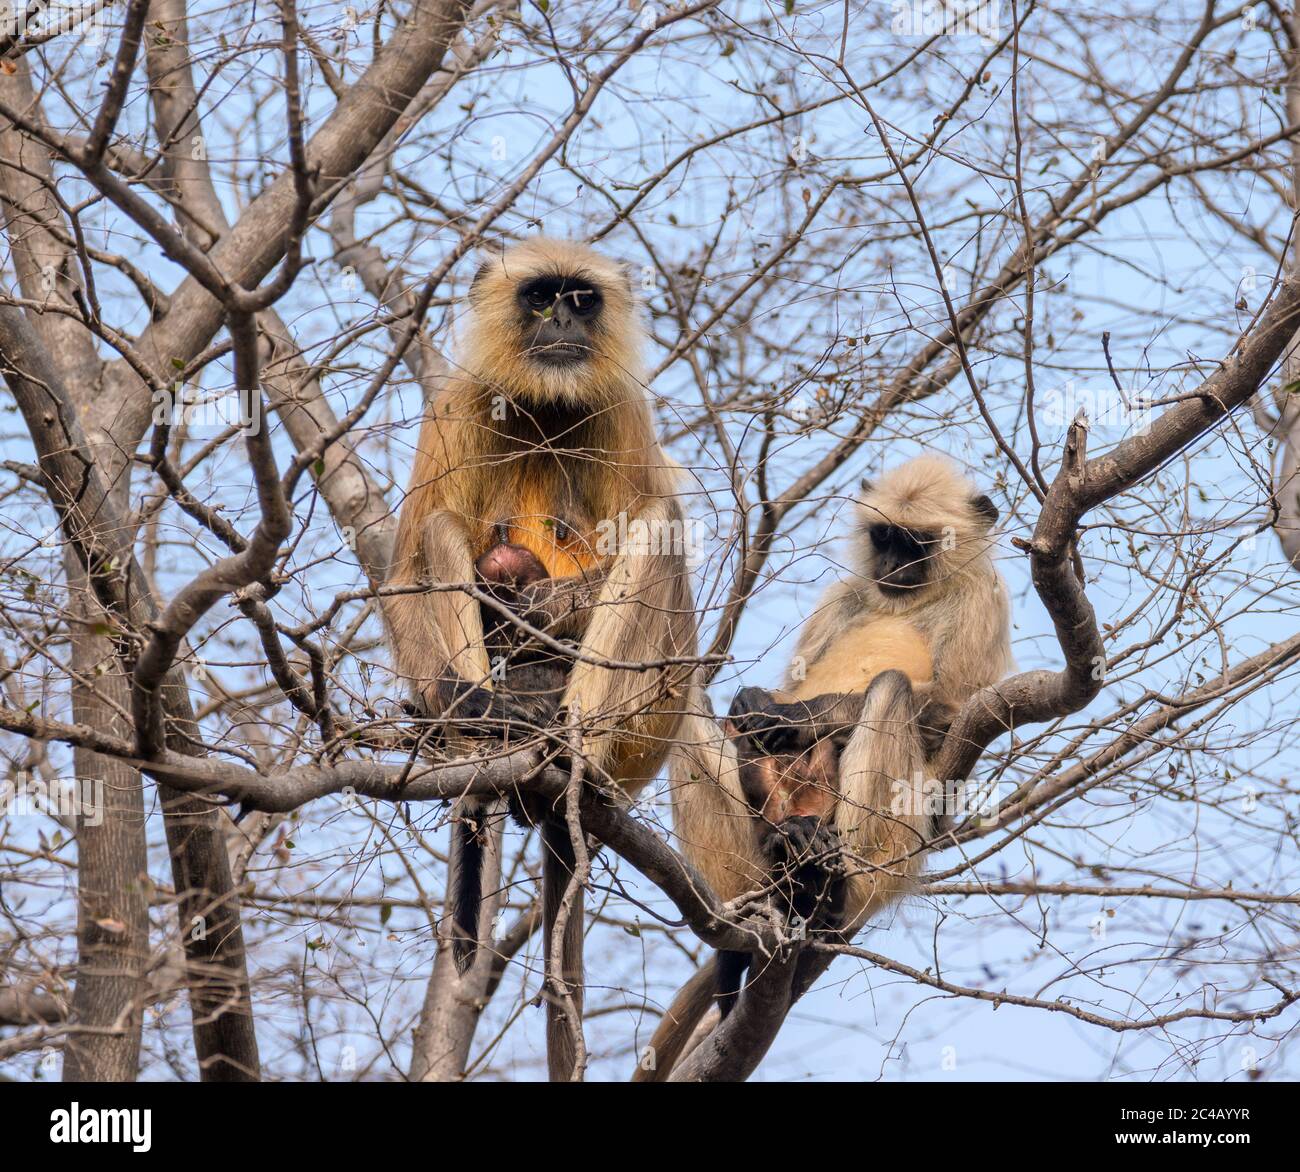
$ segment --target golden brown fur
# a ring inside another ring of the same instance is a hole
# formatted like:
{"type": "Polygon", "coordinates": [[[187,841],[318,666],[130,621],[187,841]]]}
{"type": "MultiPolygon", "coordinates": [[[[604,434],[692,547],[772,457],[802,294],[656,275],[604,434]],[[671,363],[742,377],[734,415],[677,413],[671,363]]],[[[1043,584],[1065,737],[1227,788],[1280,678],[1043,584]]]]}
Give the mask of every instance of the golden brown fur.
{"type": "MultiPolygon", "coordinates": [[[[810,701],[831,692],[835,712],[856,717],[856,726],[840,759],[839,796],[832,822],[846,850],[849,872],[843,924],[850,935],[907,889],[933,833],[933,792],[925,789],[927,763],[918,718],[924,703],[955,709],[979,688],[1003,678],[1012,668],[1009,607],[1005,586],[992,561],[991,525],[997,514],[947,459],[927,454],[902,465],[865,487],[855,512],[849,576],[831,586],[804,625],[778,700],[810,701]],[[939,540],[926,546],[926,584],[903,594],[882,589],[869,531],[877,523],[933,532],[939,540]]],[[[762,886],[766,876],[755,813],[742,791],[736,748],[713,720],[701,688],[695,687],[678,747],[670,759],[675,830],[683,850],[721,898],[731,900],[762,886]]],[[[693,981],[670,1012],[652,1045],[668,1054],[678,1053],[708,1002],[707,981],[693,981]]],[[[666,1078],[672,1061],[658,1063],[657,1078],[666,1078]]]]}
{"type": "Polygon", "coordinates": [[[933,663],[928,641],[913,624],[892,615],[864,615],[853,621],[803,674],[803,678],[791,681],[786,692],[791,698],[805,700],[831,692],[864,692],[875,677],[885,670],[902,670],[915,685],[929,684],[933,679],[933,663]]]}
{"type": "MultiPolygon", "coordinates": [[[[598,568],[610,573],[602,608],[593,616],[583,650],[607,659],[650,660],[694,653],[694,625],[683,551],[633,550],[620,557],[603,549],[597,526],[620,517],[680,527],[674,471],[658,445],[639,367],[641,335],[625,276],[616,264],[580,244],[537,237],[485,264],[470,294],[471,315],[461,372],[449,379],[425,419],[397,534],[391,585],[473,581],[473,560],[497,542],[496,524],[508,520],[506,539],[534,552],[554,579],[598,568]],[[503,306],[514,284],[528,275],[547,271],[584,273],[601,283],[606,299],[604,338],[582,371],[533,369],[520,359],[522,343],[503,306]]],[[[574,670],[566,703],[580,703],[584,717],[596,727],[587,747],[624,787],[638,786],[651,778],[668,746],[680,705],[665,704],[665,685],[681,678],[677,672],[630,672],[580,664],[574,670]]],[[[386,606],[399,671],[434,706],[433,686],[449,666],[465,678],[491,686],[477,603],[463,593],[393,595],[386,606]]]]}
{"type": "MultiPolygon", "coordinates": [[[[685,672],[680,666],[638,671],[613,668],[582,660],[653,661],[695,654],[695,629],[683,548],[616,548],[606,538],[620,518],[683,532],[672,467],[657,443],[640,365],[642,334],[632,293],[622,268],[583,245],[538,237],[510,249],[483,265],[473,283],[458,372],[449,378],[426,414],[399,524],[390,585],[410,587],[474,582],[475,559],[504,541],[535,553],[558,589],[578,575],[599,575],[602,582],[561,702],[583,720],[587,775],[633,792],[655,776],[680,720],[685,672]],[[530,317],[518,304],[525,283],[540,277],[562,278],[598,289],[603,301],[579,360],[561,367],[541,362],[534,343],[547,312],[530,317]]],[[[389,595],[385,608],[397,669],[430,716],[443,715],[449,678],[489,691],[493,685],[479,604],[464,592],[450,590],[389,595]]],[[[552,1073],[568,1068],[552,1055],[552,1073]]],[[[483,812],[478,804],[466,808],[472,818],[483,812]]]]}

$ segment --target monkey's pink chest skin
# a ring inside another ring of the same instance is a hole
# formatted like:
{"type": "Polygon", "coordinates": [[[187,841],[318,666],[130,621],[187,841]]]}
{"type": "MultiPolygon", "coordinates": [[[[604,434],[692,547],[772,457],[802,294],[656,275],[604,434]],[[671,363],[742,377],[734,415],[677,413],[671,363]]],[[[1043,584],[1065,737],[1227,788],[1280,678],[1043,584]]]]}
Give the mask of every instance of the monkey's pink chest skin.
{"type": "Polygon", "coordinates": [[[544,579],[548,576],[545,567],[533,552],[520,545],[505,543],[498,543],[490,548],[475,560],[476,574],[485,582],[507,585],[520,588],[544,579]]]}
{"type": "Polygon", "coordinates": [[[515,502],[508,513],[486,526],[480,540],[479,555],[487,552],[502,541],[525,548],[536,556],[550,578],[565,578],[602,568],[606,559],[597,552],[594,531],[588,531],[585,525],[570,518],[558,518],[543,485],[533,483],[525,476],[523,483],[513,486],[503,485],[502,501],[511,500],[515,502]]]}
{"type": "Polygon", "coordinates": [[[904,619],[893,616],[867,616],[851,624],[840,639],[812,664],[807,666],[804,679],[793,682],[791,693],[795,699],[807,699],[830,692],[865,691],[873,679],[883,671],[900,669],[916,685],[928,683],[933,680],[933,661],[928,641],[918,629],[904,619]]]}

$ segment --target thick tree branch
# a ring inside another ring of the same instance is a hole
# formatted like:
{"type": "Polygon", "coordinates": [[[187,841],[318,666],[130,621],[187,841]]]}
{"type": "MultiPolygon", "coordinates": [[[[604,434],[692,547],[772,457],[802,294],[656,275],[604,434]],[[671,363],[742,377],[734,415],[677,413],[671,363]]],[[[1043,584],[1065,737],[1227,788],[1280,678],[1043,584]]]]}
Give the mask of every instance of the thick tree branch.
{"type": "Polygon", "coordinates": [[[1077,420],[1069,430],[1063,462],[1044,503],[1029,548],[1034,585],[1052,620],[1066,661],[1062,671],[1028,671],[981,690],[965,704],[951,730],[935,767],[938,778],[966,778],[991,739],[1020,725],[1054,719],[1080,710],[1099,692],[1105,673],[1104,650],[1091,606],[1086,599],[1070,553],[1080,518],[1089,510],[1135,486],[1256,393],[1288,346],[1300,320],[1300,280],[1282,279],[1277,295],[1252,329],[1245,331],[1217,371],[1181,402],[1158,415],[1146,434],[1130,436],[1101,456],[1086,460],[1086,425],[1077,420]]]}

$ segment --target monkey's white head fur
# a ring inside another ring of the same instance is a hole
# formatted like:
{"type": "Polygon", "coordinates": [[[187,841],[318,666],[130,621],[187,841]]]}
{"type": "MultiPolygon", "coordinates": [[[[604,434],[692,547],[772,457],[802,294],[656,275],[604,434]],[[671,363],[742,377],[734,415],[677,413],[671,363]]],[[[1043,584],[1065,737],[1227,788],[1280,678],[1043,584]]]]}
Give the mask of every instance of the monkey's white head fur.
{"type": "Polygon", "coordinates": [[[901,464],[871,481],[864,481],[855,512],[855,528],[852,540],[855,572],[861,580],[857,586],[887,610],[902,611],[958,588],[973,575],[996,574],[990,555],[995,542],[991,532],[999,516],[996,508],[947,457],[928,453],[901,464]],[[922,538],[928,570],[926,584],[904,595],[879,590],[877,582],[877,553],[871,537],[872,526],[899,526],[922,538]]]}
{"type": "Polygon", "coordinates": [[[512,397],[540,404],[554,403],[578,406],[621,402],[645,386],[641,357],[644,339],[639,307],[626,270],[620,264],[579,242],[536,236],[492,256],[481,265],[469,293],[470,317],[462,361],[469,376],[512,397]],[[562,367],[531,360],[527,318],[521,317],[518,295],[521,285],[546,276],[590,285],[599,291],[600,309],[589,327],[589,348],[584,361],[562,367]]]}

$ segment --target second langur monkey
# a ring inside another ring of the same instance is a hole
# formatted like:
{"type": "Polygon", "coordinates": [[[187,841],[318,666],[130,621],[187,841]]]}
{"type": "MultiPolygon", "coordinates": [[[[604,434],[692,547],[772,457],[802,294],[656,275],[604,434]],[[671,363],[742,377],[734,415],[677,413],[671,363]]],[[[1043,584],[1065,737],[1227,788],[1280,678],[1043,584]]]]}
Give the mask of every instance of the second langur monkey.
{"type": "MultiPolygon", "coordinates": [[[[803,628],[781,692],[742,689],[722,729],[708,712],[703,690],[696,686],[670,765],[675,828],[682,850],[724,901],[767,886],[776,856],[788,875],[790,842],[806,841],[808,860],[826,857],[837,840],[847,872],[833,901],[835,926],[849,936],[906,890],[936,829],[925,773],[956,710],[975,692],[1012,671],[1008,593],[992,557],[997,509],[945,458],[926,454],[863,484],[850,541],[850,574],[827,590],[803,628]],[[799,819],[793,841],[783,824],[792,814],[799,819]]],[[[681,991],[652,1040],[654,1071],[637,1071],[640,1080],[665,1079],[715,998],[729,993],[726,959],[720,976],[715,958],[681,991]]]]}
{"type": "MultiPolygon", "coordinates": [[[[562,709],[581,719],[587,775],[634,793],[656,775],[680,720],[689,668],[679,663],[695,655],[695,628],[674,468],[658,444],[640,363],[643,335],[626,270],[581,244],[538,237],[487,260],[472,283],[459,366],[428,407],[399,524],[390,585],[407,588],[386,598],[386,614],[398,672],[409,682],[417,707],[444,726],[454,746],[474,736],[503,738],[517,728],[546,728],[562,709]],[[574,643],[571,662],[521,669],[515,653],[503,670],[492,658],[522,642],[485,616],[489,608],[454,586],[474,583],[504,600],[524,622],[574,643]]],[[[581,903],[569,915],[560,973],[550,971],[550,934],[575,857],[564,818],[534,810],[543,838],[543,915],[548,992],[564,984],[581,1012],[581,903]]],[[[480,914],[483,825],[489,802],[462,802],[453,845],[453,955],[462,969],[470,964],[485,929],[480,914]]],[[[547,999],[548,1059],[552,1078],[569,1078],[574,1053],[556,998],[547,999]]]]}

